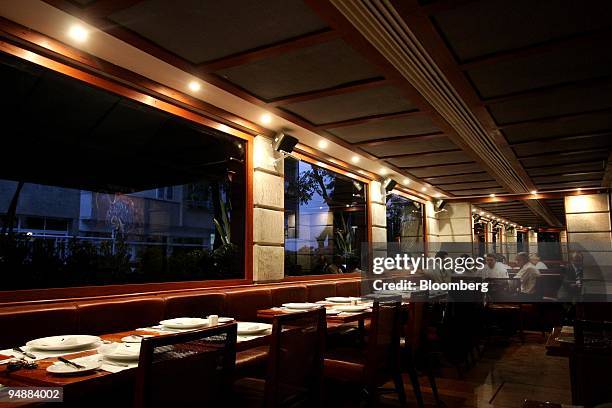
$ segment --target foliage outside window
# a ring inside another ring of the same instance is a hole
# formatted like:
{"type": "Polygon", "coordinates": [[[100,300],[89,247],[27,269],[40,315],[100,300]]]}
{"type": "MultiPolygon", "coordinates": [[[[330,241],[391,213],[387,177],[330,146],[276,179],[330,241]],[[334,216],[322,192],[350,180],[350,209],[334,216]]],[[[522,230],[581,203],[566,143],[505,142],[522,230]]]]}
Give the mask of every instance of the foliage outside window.
{"type": "Polygon", "coordinates": [[[5,150],[21,154],[7,155],[0,162],[0,271],[3,281],[1,290],[117,284],[239,278],[244,278],[245,172],[244,143],[231,136],[203,128],[187,121],[14,58],[2,57],[0,61],[0,75],[5,101],[20,101],[4,107],[0,114],[5,128],[5,150]]]}
{"type": "Polygon", "coordinates": [[[296,160],[288,157],[285,161],[285,276],[352,273],[361,269],[361,244],[367,242],[366,189],[365,184],[345,176],[306,162],[296,160]]]}
{"type": "Polygon", "coordinates": [[[424,219],[423,210],[423,205],[418,202],[397,194],[388,194],[386,201],[387,235],[387,242],[396,242],[410,245],[424,242],[423,235],[423,223],[424,219]]]}

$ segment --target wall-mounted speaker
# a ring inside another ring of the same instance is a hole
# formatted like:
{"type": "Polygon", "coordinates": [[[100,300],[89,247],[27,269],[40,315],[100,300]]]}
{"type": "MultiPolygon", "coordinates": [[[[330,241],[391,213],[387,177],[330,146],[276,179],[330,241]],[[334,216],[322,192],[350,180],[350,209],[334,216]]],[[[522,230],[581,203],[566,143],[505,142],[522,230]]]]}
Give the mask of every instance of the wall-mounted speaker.
{"type": "Polygon", "coordinates": [[[287,134],[282,133],[278,133],[274,139],[273,144],[274,150],[285,153],[291,153],[296,145],[299,141],[297,138],[287,134]]]}
{"type": "Polygon", "coordinates": [[[398,183],[394,180],[390,178],[389,178],[385,180],[384,185],[385,191],[388,192],[392,191],[394,188],[398,183]]]}

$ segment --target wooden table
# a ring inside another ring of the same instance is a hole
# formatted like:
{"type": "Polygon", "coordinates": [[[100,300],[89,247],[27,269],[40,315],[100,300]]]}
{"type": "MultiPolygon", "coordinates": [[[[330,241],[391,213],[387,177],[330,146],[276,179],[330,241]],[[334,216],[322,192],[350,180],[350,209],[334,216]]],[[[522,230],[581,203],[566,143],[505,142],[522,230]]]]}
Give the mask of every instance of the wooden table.
{"type": "Polygon", "coordinates": [[[545,346],[547,355],[569,357],[571,353],[572,347],[572,343],[562,342],[558,341],[558,338],[561,334],[562,327],[554,327],[551,333],[548,337],[545,346]]]}
{"type": "MultiPolygon", "coordinates": [[[[35,369],[23,369],[13,372],[7,372],[7,364],[0,365],[0,383],[10,386],[62,387],[64,391],[64,399],[70,401],[88,397],[95,398],[106,393],[113,396],[121,393],[121,391],[127,392],[127,397],[131,398],[133,384],[136,367],[130,368],[114,373],[102,370],[97,370],[89,374],[76,376],[61,376],[52,374],[46,371],[47,367],[57,361],[57,358],[51,357],[36,361],[39,366],[35,369]]],[[[133,330],[124,332],[101,335],[102,340],[116,342],[120,342],[123,337],[135,334],[143,335],[162,336],[166,334],[155,331],[133,330]]],[[[251,340],[242,341],[236,344],[236,351],[238,352],[268,344],[270,335],[255,337],[251,340]]],[[[97,354],[97,350],[82,351],[62,356],[65,358],[72,359],[97,354]]],[[[177,332],[167,332],[172,335],[177,332]]],[[[16,406],[11,402],[9,406],[16,406]]]]}

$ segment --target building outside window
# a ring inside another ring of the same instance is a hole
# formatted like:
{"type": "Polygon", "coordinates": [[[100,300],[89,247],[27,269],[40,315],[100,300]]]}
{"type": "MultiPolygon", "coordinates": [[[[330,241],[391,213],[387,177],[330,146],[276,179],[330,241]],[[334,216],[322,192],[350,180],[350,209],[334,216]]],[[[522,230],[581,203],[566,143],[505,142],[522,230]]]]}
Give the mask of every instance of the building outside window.
{"type": "Polygon", "coordinates": [[[285,275],[290,276],[352,273],[361,270],[361,245],[367,242],[367,208],[366,184],[346,176],[303,161],[287,157],[285,164],[285,275]]]}

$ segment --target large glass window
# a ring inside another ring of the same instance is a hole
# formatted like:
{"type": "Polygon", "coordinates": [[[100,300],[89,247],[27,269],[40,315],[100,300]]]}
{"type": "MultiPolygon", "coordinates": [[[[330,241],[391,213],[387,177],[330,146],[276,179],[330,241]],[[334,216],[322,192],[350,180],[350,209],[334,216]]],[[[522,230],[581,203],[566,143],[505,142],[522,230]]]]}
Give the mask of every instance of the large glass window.
{"type": "Polygon", "coordinates": [[[288,157],[285,161],[285,275],[290,276],[349,273],[361,269],[361,244],[367,242],[366,185],[356,180],[309,163],[288,157]]]}
{"type": "Polygon", "coordinates": [[[244,143],[228,135],[211,130],[14,58],[0,55],[0,81],[3,91],[1,116],[3,127],[3,157],[0,161],[0,270],[3,290],[131,283],[244,278],[245,172],[244,143]]]}
{"type": "Polygon", "coordinates": [[[423,204],[398,194],[388,194],[386,201],[387,233],[387,242],[398,242],[406,244],[412,244],[423,243],[423,224],[424,220],[423,211],[423,204]]]}

